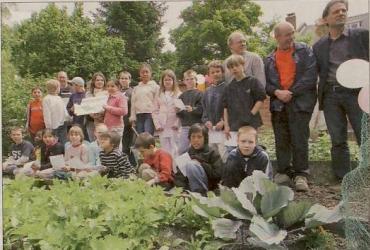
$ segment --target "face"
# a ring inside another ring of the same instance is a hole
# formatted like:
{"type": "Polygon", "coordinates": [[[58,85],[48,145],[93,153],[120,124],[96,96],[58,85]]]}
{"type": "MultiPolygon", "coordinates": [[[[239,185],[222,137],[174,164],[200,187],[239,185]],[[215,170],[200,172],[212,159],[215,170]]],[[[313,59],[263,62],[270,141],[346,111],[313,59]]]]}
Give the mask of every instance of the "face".
{"type": "Polygon", "coordinates": [[[54,144],[57,140],[58,139],[54,136],[50,134],[44,134],[43,137],[43,142],[48,146],[50,146],[54,144]]]}
{"type": "Polygon", "coordinates": [[[79,133],[75,132],[72,132],[71,134],[70,132],[69,139],[72,145],[77,145],[81,144],[82,139],[79,133]]]}
{"type": "Polygon", "coordinates": [[[111,139],[107,138],[103,137],[105,138],[100,138],[100,145],[101,149],[105,150],[109,150],[113,148],[112,143],[111,145],[110,140],[111,139]]]}
{"type": "Polygon", "coordinates": [[[151,72],[147,67],[146,69],[145,67],[141,69],[140,72],[139,71],[141,81],[145,83],[149,81],[151,78],[151,72]]]}
{"type": "Polygon", "coordinates": [[[125,89],[128,88],[129,88],[130,84],[130,77],[128,75],[122,74],[121,74],[119,78],[119,80],[121,87],[125,89]]]}
{"type": "Polygon", "coordinates": [[[118,92],[119,90],[118,86],[113,83],[114,82],[109,82],[106,87],[107,87],[107,90],[109,94],[114,94],[118,92]]]}
{"type": "Polygon", "coordinates": [[[216,83],[223,79],[223,73],[221,68],[217,67],[211,67],[209,70],[209,75],[215,82],[216,83]]]}
{"type": "Polygon", "coordinates": [[[200,149],[202,149],[204,147],[205,139],[202,132],[195,132],[197,133],[192,133],[190,137],[190,143],[193,148],[197,150],[200,149]]]}
{"type": "Polygon", "coordinates": [[[185,84],[187,89],[190,90],[188,89],[193,89],[196,85],[196,80],[195,76],[187,76],[184,78],[184,82],[185,84]]]}
{"type": "Polygon", "coordinates": [[[235,78],[239,79],[243,77],[244,75],[244,65],[242,64],[235,65],[235,64],[228,68],[229,70],[235,78]]]}
{"type": "Polygon", "coordinates": [[[35,142],[39,142],[42,141],[43,137],[42,139],[42,133],[36,133],[35,138],[34,137],[35,142]]]}
{"type": "Polygon", "coordinates": [[[19,130],[14,130],[16,131],[12,131],[10,136],[12,140],[13,140],[15,144],[20,144],[22,141],[22,132],[19,130]]]}
{"type": "Polygon", "coordinates": [[[42,93],[40,89],[35,89],[34,91],[33,89],[32,96],[34,99],[40,99],[42,97],[42,93]]]}
{"type": "Polygon", "coordinates": [[[58,77],[58,81],[62,84],[63,84],[63,85],[67,83],[67,77],[66,73],[59,73],[57,79],[58,77]]]}
{"type": "Polygon", "coordinates": [[[291,48],[293,44],[294,40],[294,34],[295,32],[293,27],[289,25],[284,25],[280,28],[279,33],[275,38],[277,40],[278,46],[280,49],[285,50],[291,48]]]}
{"type": "Polygon", "coordinates": [[[82,93],[80,92],[84,92],[84,87],[82,86],[77,84],[73,84],[75,92],[82,93]]]}
{"type": "Polygon", "coordinates": [[[231,41],[229,46],[232,53],[235,54],[242,54],[245,50],[246,52],[246,39],[244,37],[240,36],[235,36],[231,41]]]}
{"type": "Polygon", "coordinates": [[[174,82],[172,78],[166,75],[165,77],[164,75],[163,81],[163,85],[165,89],[165,90],[169,91],[173,90],[173,88],[174,82]]]}
{"type": "Polygon", "coordinates": [[[102,89],[104,86],[104,81],[103,77],[99,76],[97,76],[95,80],[94,87],[98,89],[102,89]]]}
{"type": "Polygon", "coordinates": [[[243,155],[248,156],[252,154],[256,146],[256,139],[254,134],[250,133],[243,133],[238,136],[238,138],[237,142],[240,150],[243,155]]]}
{"type": "Polygon", "coordinates": [[[154,147],[152,146],[148,147],[150,148],[144,148],[142,147],[138,148],[138,150],[143,157],[146,158],[154,154],[154,149],[153,151],[154,147]]]}
{"type": "Polygon", "coordinates": [[[345,25],[347,17],[347,9],[344,3],[336,3],[330,7],[328,15],[324,19],[324,20],[328,25],[330,27],[340,27],[345,25]]]}

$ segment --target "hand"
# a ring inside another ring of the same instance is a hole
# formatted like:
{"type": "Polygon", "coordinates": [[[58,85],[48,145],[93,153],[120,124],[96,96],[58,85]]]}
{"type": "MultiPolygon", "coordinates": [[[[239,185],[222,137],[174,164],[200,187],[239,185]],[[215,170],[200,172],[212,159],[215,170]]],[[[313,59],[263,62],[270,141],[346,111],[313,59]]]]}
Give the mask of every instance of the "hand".
{"type": "Polygon", "coordinates": [[[213,126],[212,122],[208,121],[205,123],[205,126],[210,130],[211,130],[213,126]]]}
{"type": "Polygon", "coordinates": [[[164,129],[161,127],[156,129],[158,132],[162,132],[164,129]]]}
{"type": "Polygon", "coordinates": [[[230,139],[231,138],[230,131],[230,126],[229,125],[225,125],[224,130],[224,134],[225,132],[226,139],[230,139]]]}
{"type": "Polygon", "coordinates": [[[182,110],[180,108],[176,107],[175,108],[176,113],[180,112],[182,110]]]}
{"type": "Polygon", "coordinates": [[[274,94],[275,94],[278,99],[285,103],[289,102],[292,98],[292,94],[293,94],[291,91],[287,90],[275,90],[274,94]]]}
{"type": "Polygon", "coordinates": [[[35,164],[32,164],[31,167],[31,169],[35,172],[41,168],[35,164]]]}
{"type": "Polygon", "coordinates": [[[192,112],[193,110],[193,109],[190,105],[186,105],[185,107],[187,112],[192,112]]]}
{"type": "Polygon", "coordinates": [[[224,122],[223,121],[219,121],[216,125],[215,129],[218,131],[221,131],[222,130],[224,126],[224,122]]]}
{"type": "Polygon", "coordinates": [[[61,170],[65,172],[68,172],[72,169],[67,165],[61,168],[61,170]]]}
{"type": "Polygon", "coordinates": [[[106,110],[108,105],[105,104],[102,106],[104,110],[106,110]]]}

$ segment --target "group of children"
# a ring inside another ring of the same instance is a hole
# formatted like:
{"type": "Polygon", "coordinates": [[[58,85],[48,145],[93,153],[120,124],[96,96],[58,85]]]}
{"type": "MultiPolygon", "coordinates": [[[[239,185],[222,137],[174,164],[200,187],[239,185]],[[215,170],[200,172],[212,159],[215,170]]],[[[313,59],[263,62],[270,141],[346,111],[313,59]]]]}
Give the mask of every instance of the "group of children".
{"type": "Polygon", "coordinates": [[[109,178],[127,178],[131,175],[136,174],[150,185],[160,185],[167,189],[176,186],[192,191],[204,194],[210,190],[216,189],[219,183],[230,187],[238,186],[242,179],[256,170],[265,171],[271,178],[272,174],[269,158],[263,148],[257,145],[257,129],[262,124],[259,111],[266,96],[264,88],[256,78],[244,75],[244,57],[237,55],[232,55],[224,63],[235,79],[229,84],[224,83],[224,67],[221,61],[211,61],[208,66],[208,74],[213,80],[213,84],[203,92],[196,88],[196,72],[192,70],[185,71],[183,80],[186,86],[185,92],[180,92],[175,73],[171,70],[166,70],[162,73],[159,86],[151,77],[152,71],[150,65],[144,64],[139,68],[140,82],[134,89],[130,87],[131,75],[127,72],[121,72],[115,80],[107,81],[102,73],[93,74],[88,93],[85,89],[85,82],[80,76],[72,79],[73,89],[66,106],[60,95],[59,81],[50,79],[46,84],[47,95],[42,99],[42,90],[37,87],[32,90],[33,99],[27,107],[27,128],[35,145],[22,139],[22,128],[12,128],[10,136],[14,143],[9,157],[3,165],[3,172],[16,175],[21,174],[43,178],[85,177],[90,175],[105,174],[109,178]],[[87,97],[95,97],[101,95],[108,95],[107,103],[101,112],[82,116],[75,113],[74,107],[87,97]],[[54,156],[64,155],[64,165],[59,168],[53,166],[54,156]],[[143,156],[142,164],[138,164],[137,158],[130,158],[132,147],[143,156]],[[180,166],[176,159],[187,153],[190,159],[180,166]],[[67,132],[65,110],[72,118],[72,125],[67,132]],[[160,147],[156,146],[155,136],[159,136],[160,147]]]}

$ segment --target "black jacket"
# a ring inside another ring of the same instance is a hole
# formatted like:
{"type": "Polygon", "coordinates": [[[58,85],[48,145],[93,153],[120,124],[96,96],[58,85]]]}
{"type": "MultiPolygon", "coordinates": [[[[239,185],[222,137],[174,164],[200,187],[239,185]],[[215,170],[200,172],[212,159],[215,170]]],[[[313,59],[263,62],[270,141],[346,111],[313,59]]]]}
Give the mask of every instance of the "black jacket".
{"type": "MultiPolygon", "coordinates": [[[[294,43],[295,50],[293,54],[293,58],[296,63],[296,72],[294,82],[289,89],[293,94],[292,102],[294,111],[300,111],[312,113],[313,110],[316,103],[317,94],[316,87],[317,80],[316,61],[312,51],[305,43],[294,43]]],[[[277,98],[274,93],[275,90],[282,89],[280,83],[280,79],[276,64],[275,50],[265,58],[266,91],[271,98],[270,101],[270,112],[281,111],[285,104],[277,98]]]]}
{"type": "Polygon", "coordinates": [[[50,156],[54,156],[64,154],[64,146],[60,143],[58,142],[52,146],[48,148],[46,146],[44,143],[41,146],[41,165],[40,170],[44,170],[52,167],[51,163],[50,162],[50,156]]]}
{"type": "Polygon", "coordinates": [[[261,146],[256,146],[254,151],[251,156],[247,157],[242,155],[242,154],[238,148],[233,149],[230,153],[224,166],[222,175],[222,179],[221,184],[228,187],[238,187],[244,178],[248,176],[252,175],[254,170],[260,170],[265,172],[268,167],[270,163],[267,153],[263,150],[261,146]]]}
{"type": "Polygon", "coordinates": [[[194,109],[190,112],[185,111],[187,110],[183,110],[177,113],[177,115],[180,119],[182,126],[190,126],[196,123],[201,123],[202,121],[201,120],[203,112],[202,103],[203,93],[201,92],[197,89],[191,89],[193,90],[188,90],[182,93],[179,97],[185,105],[189,105],[194,109]]]}
{"type": "MultiPolygon", "coordinates": [[[[313,45],[313,51],[316,58],[317,64],[317,68],[320,80],[319,81],[318,91],[319,109],[322,110],[323,108],[323,98],[326,91],[327,85],[327,81],[329,69],[329,49],[331,40],[328,35],[326,35],[323,37],[313,45]]],[[[350,46],[349,48],[349,52],[351,59],[361,59],[369,61],[369,31],[364,29],[348,29],[349,42],[350,46]]]]}

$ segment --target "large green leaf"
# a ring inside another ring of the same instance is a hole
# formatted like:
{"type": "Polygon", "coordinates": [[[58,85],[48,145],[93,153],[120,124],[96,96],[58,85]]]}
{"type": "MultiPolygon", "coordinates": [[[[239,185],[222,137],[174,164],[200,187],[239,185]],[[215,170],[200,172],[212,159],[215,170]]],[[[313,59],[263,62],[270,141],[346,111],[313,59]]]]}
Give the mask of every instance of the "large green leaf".
{"type": "Polygon", "coordinates": [[[264,218],[266,219],[275,215],[284,207],[288,205],[289,201],[292,201],[294,197],[294,193],[293,190],[288,187],[284,186],[277,186],[279,187],[275,190],[270,191],[265,193],[262,197],[261,204],[261,211],[263,215],[264,218]]]}
{"type": "Polygon", "coordinates": [[[265,173],[259,170],[254,170],[256,171],[253,171],[252,175],[245,178],[240,184],[238,188],[241,192],[245,193],[249,193],[253,194],[253,198],[251,199],[254,199],[257,194],[258,193],[262,195],[263,195],[267,192],[277,189],[278,185],[277,185],[271,181],[265,173]]]}
{"type": "Polygon", "coordinates": [[[256,215],[257,214],[257,210],[255,208],[253,204],[248,198],[247,194],[242,192],[240,189],[236,188],[232,188],[233,191],[239,201],[243,207],[245,209],[251,213],[252,215],[256,215]]]}
{"type": "Polygon", "coordinates": [[[219,238],[231,239],[235,239],[236,237],[236,232],[242,224],[243,223],[239,221],[235,221],[224,218],[218,218],[220,219],[216,219],[211,222],[212,228],[214,231],[215,236],[219,238]]]}
{"type": "Polygon", "coordinates": [[[226,187],[222,186],[220,186],[220,207],[235,217],[239,219],[251,220],[253,215],[252,214],[249,210],[244,209],[243,205],[241,204],[236,195],[232,190],[226,187]]]}
{"type": "Polygon", "coordinates": [[[272,245],[276,244],[277,245],[284,240],[287,235],[287,231],[285,230],[280,230],[277,225],[269,223],[264,219],[260,216],[257,215],[252,218],[252,221],[249,230],[257,237],[262,241],[268,245],[272,245]]]}
{"type": "Polygon", "coordinates": [[[284,246],[276,245],[277,244],[270,245],[260,240],[259,238],[255,237],[249,237],[247,240],[249,243],[256,247],[265,248],[263,249],[272,250],[286,250],[287,248],[282,247],[284,246]]]}
{"type": "Polygon", "coordinates": [[[284,228],[288,228],[298,222],[304,222],[304,219],[307,213],[311,207],[312,206],[311,202],[306,201],[303,201],[299,202],[292,202],[282,209],[277,216],[277,220],[279,225],[284,228]]]}
{"type": "Polygon", "coordinates": [[[340,211],[342,204],[343,203],[339,203],[337,206],[330,210],[324,206],[317,204],[313,205],[307,213],[306,215],[305,224],[306,228],[311,228],[316,227],[322,225],[333,223],[340,221],[343,217],[340,211]]]}
{"type": "Polygon", "coordinates": [[[208,198],[203,196],[198,193],[190,193],[193,198],[192,200],[195,204],[192,207],[193,211],[200,215],[204,217],[211,217],[209,218],[217,217],[221,217],[222,213],[220,207],[223,203],[221,201],[219,197],[214,197],[208,198]]]}

